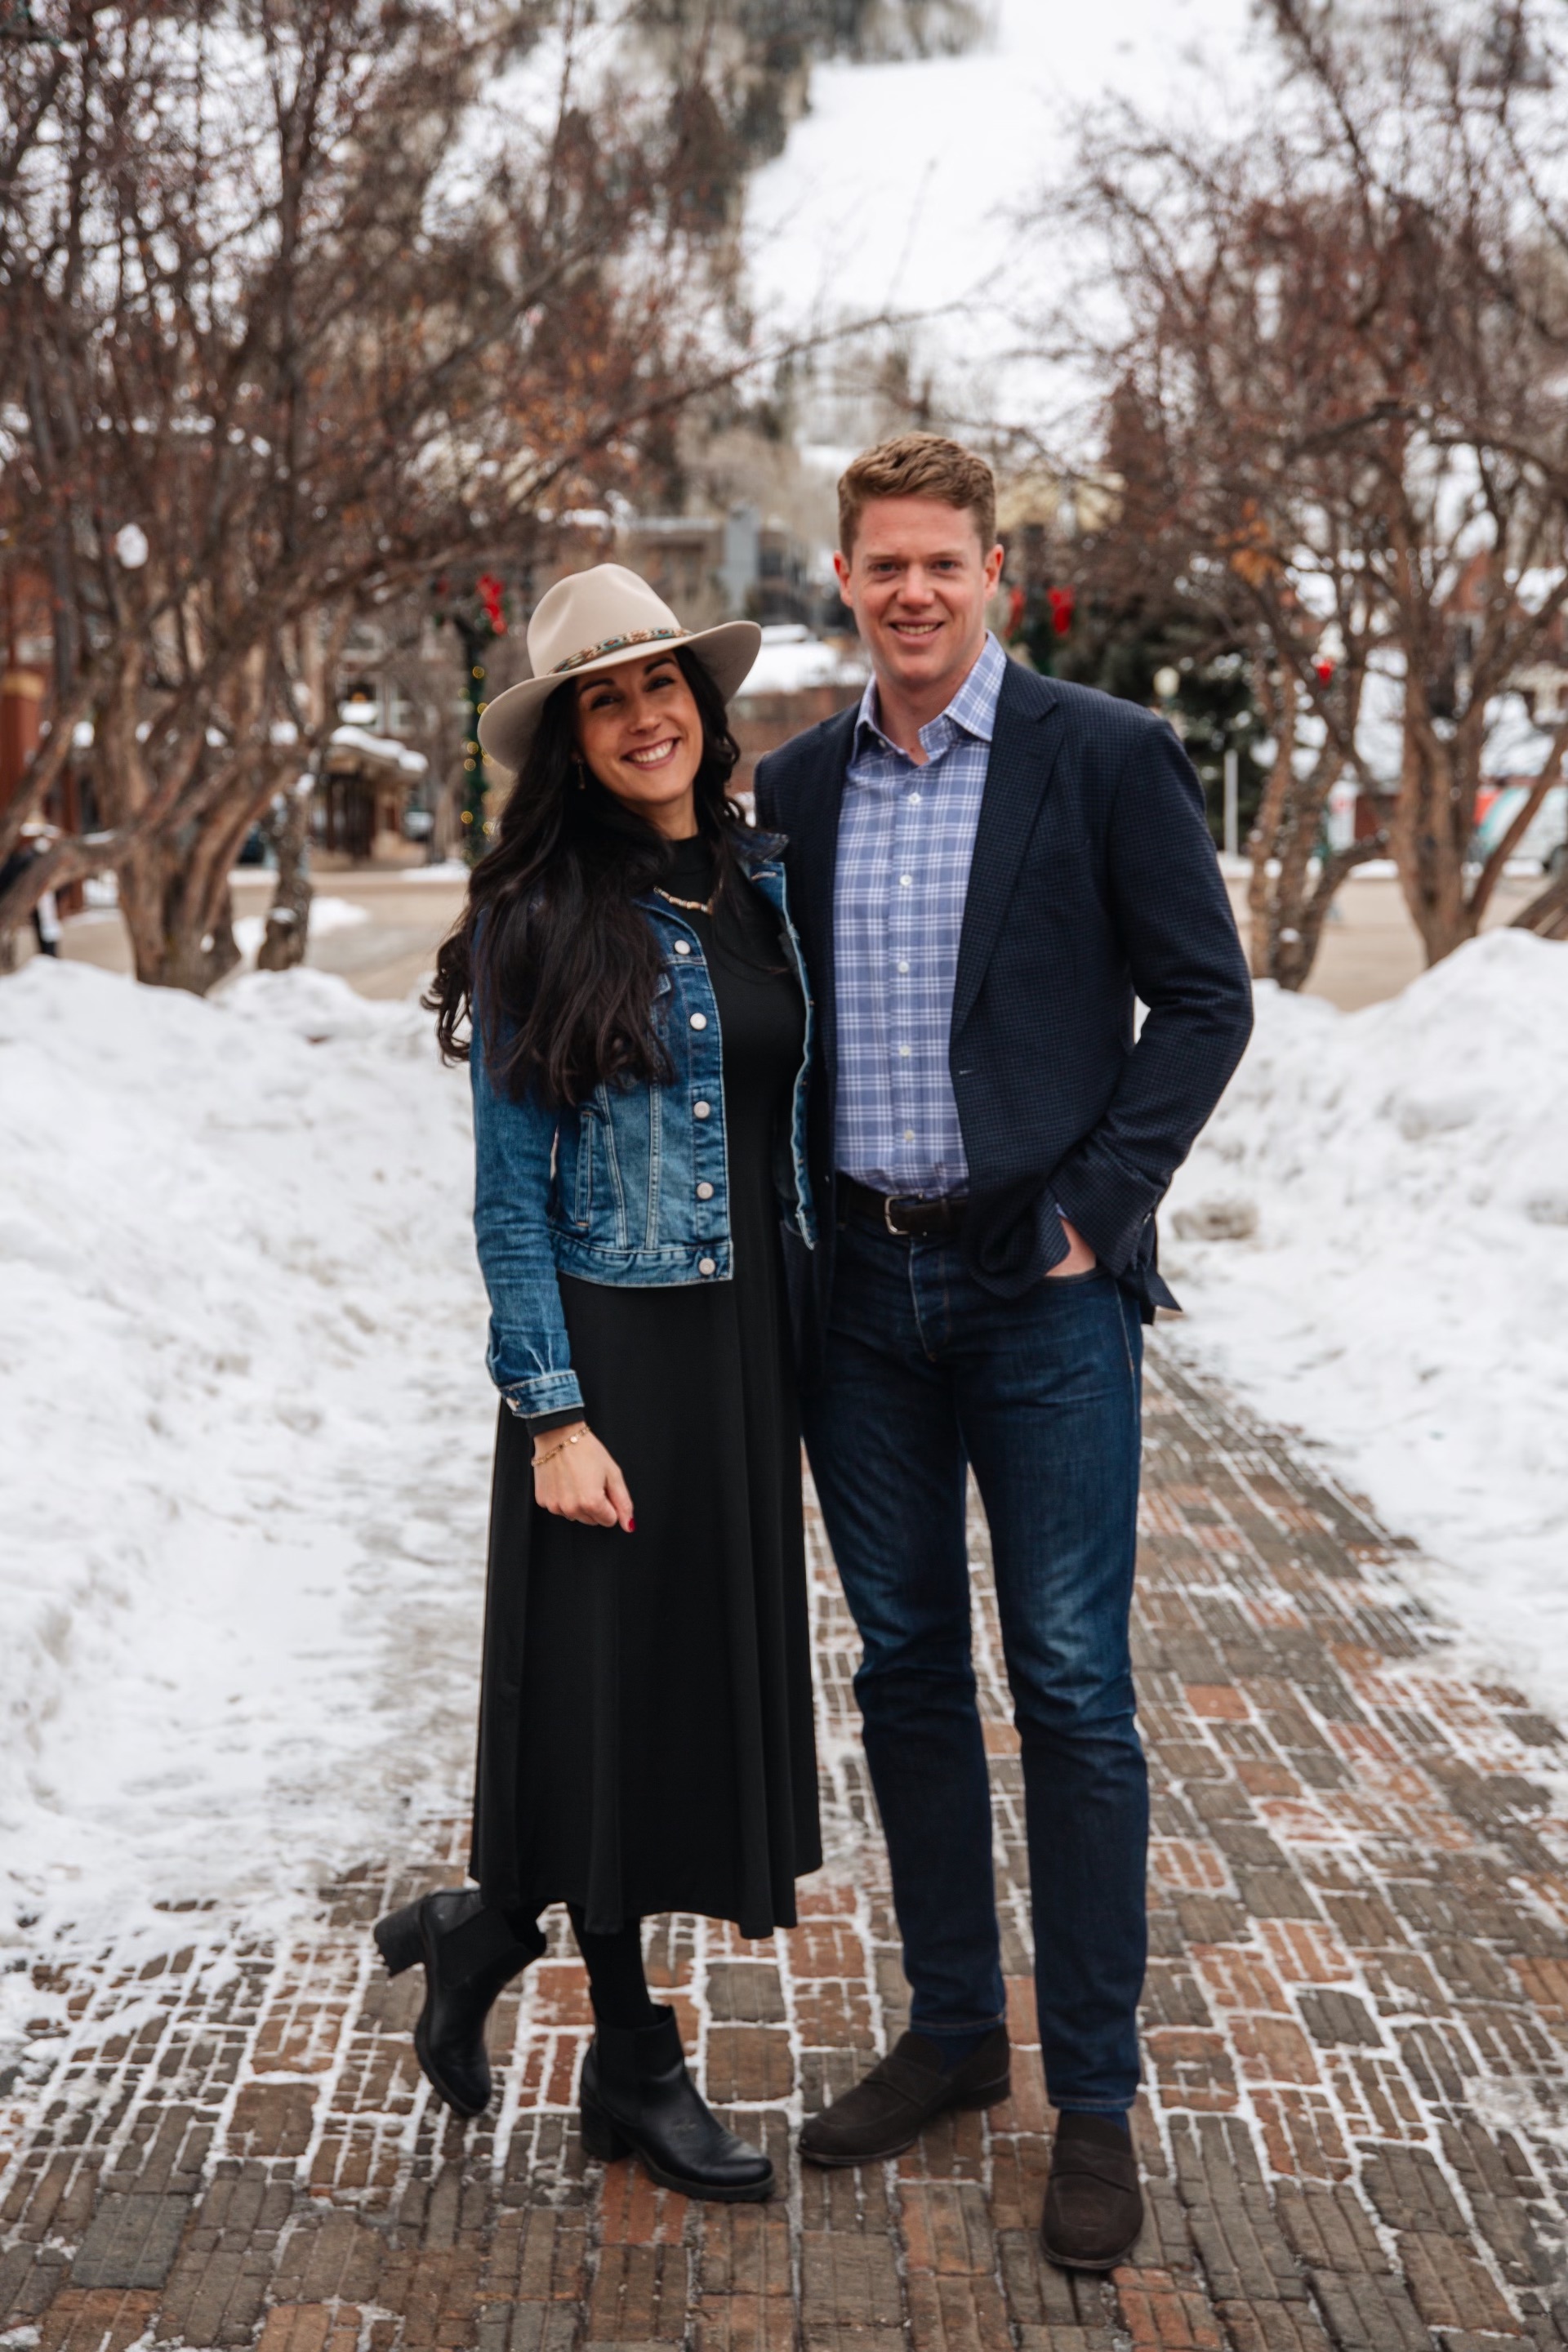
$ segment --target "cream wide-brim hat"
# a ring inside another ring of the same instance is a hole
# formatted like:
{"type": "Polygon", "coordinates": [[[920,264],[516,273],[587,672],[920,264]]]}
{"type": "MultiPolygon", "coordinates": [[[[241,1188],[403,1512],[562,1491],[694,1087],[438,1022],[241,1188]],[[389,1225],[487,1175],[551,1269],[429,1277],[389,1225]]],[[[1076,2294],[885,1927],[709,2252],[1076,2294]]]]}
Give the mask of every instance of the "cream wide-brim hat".
{"type": "Polygon", "coordinates": [[[479,738],[486,757],[515,774],[521,769],[546,700],[563,685],[678,647],[688,647],[710,673],[726,703],[732,698],[754,664],[763,639],[759,625],[743,619],[697,632],[688,631],[646,582],[624,566],[607,562],[561,580],[545,592],[528,624],[527,649],[533,676],[504,691],[487,706],[479,720],[479,738]]]}

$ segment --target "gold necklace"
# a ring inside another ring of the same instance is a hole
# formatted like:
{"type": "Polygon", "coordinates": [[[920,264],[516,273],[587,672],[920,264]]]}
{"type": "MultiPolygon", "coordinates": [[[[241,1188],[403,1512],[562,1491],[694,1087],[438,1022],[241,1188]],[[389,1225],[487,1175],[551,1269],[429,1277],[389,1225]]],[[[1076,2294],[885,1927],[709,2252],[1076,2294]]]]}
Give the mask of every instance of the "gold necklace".
{"type": "Polygon", "coordinates": [[[710,915],[712,900],[700,901],[678,897],[656,885],[654,892],[671,905],[684,910],[710,915]]]}

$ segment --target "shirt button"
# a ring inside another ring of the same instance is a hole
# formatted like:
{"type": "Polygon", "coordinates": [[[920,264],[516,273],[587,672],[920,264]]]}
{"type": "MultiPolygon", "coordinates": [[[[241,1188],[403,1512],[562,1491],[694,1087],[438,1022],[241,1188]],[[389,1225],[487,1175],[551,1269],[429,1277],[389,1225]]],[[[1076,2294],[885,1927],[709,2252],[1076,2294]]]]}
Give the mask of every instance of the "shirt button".
{"type": "Polygon", "coordinates": [[[900,887],[909,887],[912,886],[912,876],[907,873],[900,877],[900,887]]]}
{"type": "Polygon", "coordinates": [[[900,974],[908,974],[910,968],[908,960],[901,960],[898,962],[897,969],[900,974]]]}
{"type": "Polygon", "coordinates": [[[692,1029],[698,1031],[705,1030],[708,1024],[707,1018],[704,1014],[698,1013],[691,1015],[689,1021],[689,1024],[692,1029]]]}
{"type": "Polygon", "coordinates": [[[899,1046],[899,1054],[901,1058],[910,1058],[911,1049],[908,1045],[899,1046]]]}
{"type": "Polygon", "coordinates": [[[911,1129],[904,1130],[903,1139],[910,1141],[915,1140],[915,1130],[911,1129]]]}
{"type": "Polygon", "coordinates": [[[710,1257],[704,1257],[699,1261],[698,1271],[702,1276],[711,1276],[716,1271],[716,1261],[710,1257]]]}
{"type": "Polygon", "coordinates": [[[714,1187],[711,1182],[703,1181],[699,1183],[696,1188],[696,1194],[699,1199],[704,1201],[710,1200],[714,1194],[714,1187]]]}
{"type": "Polygon", "coordinates": [[[910,794],[910,804],[919,805],[921,800],[921,794],[918,792],[914,792],[910,794]]]}
{"type": "Polygon", "coordinates": [[[710,1106],[706,1100],[700,1100],[693,1105],[694,1118],[700,1120],[706,1120],[710,1115],[710,1106]]]}
{"type": "Polygon", "coordinates": [[[689,943],[683,940],[678,940],[675,943],[675,950],[678,955],[688,956],[691,951],[689,943]]]}

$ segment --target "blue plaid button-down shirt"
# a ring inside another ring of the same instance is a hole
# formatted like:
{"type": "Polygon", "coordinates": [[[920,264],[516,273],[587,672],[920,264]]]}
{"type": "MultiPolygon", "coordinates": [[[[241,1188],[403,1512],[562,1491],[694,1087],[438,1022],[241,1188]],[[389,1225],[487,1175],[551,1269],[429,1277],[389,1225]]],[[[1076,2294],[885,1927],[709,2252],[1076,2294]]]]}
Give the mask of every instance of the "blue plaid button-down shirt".
{"type": "Polygon", "coordinates": [[[990,635],[978,660],[943,712],[920,730],[927,763],[917,765],[880,731],[874,679],[862,696],[839,824],[834,905],[838,1087],[835,1141],[837,1170],[883,1193],[930,1197],[965,1192],[969,1178],[949,1068],[949,1045],[958,950],[968,878],[1006,655],[990,635]]]}

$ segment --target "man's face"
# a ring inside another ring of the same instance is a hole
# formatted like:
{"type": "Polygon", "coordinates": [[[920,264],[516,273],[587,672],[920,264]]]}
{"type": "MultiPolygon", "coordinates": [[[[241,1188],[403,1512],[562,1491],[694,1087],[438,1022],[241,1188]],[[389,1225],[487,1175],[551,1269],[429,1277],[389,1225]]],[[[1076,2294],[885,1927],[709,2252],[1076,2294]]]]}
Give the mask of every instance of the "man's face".
{"type": "Polygon", "coordinates": [[[869,500],[862,510],[851,553],[834,557],[843,601],[852,610],[879,676],[914,696],[926,696],[941,686],[955,688],[978,656],[984,637],[984,607],[1000,577],[1005,551],[983,548],[973,512],[927,497],[906,497],[869,500]]]}

